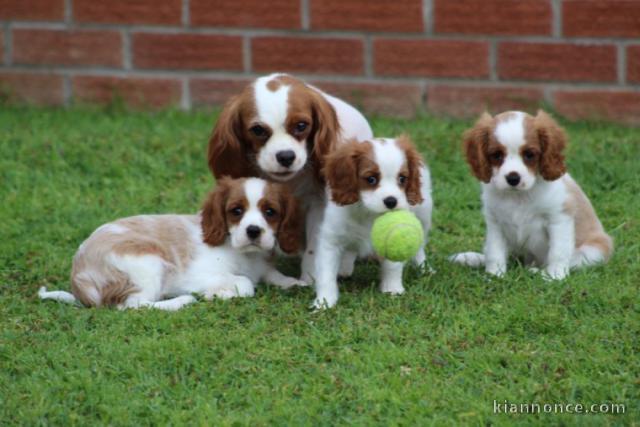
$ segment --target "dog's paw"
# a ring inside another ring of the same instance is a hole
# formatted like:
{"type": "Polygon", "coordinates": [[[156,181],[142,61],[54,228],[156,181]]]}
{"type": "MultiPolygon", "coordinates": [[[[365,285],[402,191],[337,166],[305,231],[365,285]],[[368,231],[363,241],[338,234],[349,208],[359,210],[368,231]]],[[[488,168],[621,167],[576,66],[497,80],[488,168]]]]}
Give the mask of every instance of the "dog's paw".
{"type": "Polygon", "coordinates": [[[401,282],[394,282],[384,283],[385,282],[381,283],[380,288],[381,292],[386,294],[393,295],[399,295],[404,294],[405,290],[401,282]]]}
{"type": "Polygon", "coordinates": [[[562,280],[568,276],[569,272],[569,268],[565,266],[561,265],[550,265],[543,271],[542,275],[543,279],[547,281],[557,281],[562,280]]]}
{"type": "Polygon", "coordinates": [[[280,287],[283,289],[289,289],[293,287],[307,287],[311,286],[307,282],[291,277],[286,277],[281,283],[280,287]]]}
{"type": "Polygon", "coordinates": [[[320,311],[332,308],[337,304],[337,297],[328,296],[330,297],[317,297],[312,304],[311,307],[314,311],[320,311]]]}
{"type": "Polygon", "coordinates": [[[381,292],[390,295],[395,295],[393,296],[401,295],[405,293],[405,289],[402,287],[398,287],[400,288],[396,288],[382,289],[381,292]]]}
{"type": "Polygon", "coordinates": [[[493,276],[500,278],[504,276],[506,272],[506,266],[499,264],[487,264],[486,268],[486,272],[492,275],[493,276]]]}
{"type": "Polygon", "coordinates": [[[238,297],[251,297],[255,294],[255,289],[252,281],[245,277],[239,277],[234,281],[233,285],[235,289],[236,293],[238,297]]]}

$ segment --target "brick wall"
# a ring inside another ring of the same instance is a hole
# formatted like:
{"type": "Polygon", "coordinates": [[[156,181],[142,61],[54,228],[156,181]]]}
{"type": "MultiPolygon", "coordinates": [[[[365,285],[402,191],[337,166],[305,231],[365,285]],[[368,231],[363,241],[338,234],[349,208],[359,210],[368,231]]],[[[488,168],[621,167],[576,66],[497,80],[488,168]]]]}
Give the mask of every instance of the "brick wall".
{"type": "Polygon", "coordinates": [[[75,102],[108,102],[115,96],[136,107],[147,107],[219,105],[251,78],[272,71],[290,71],[339,96],[349,99],[367,112],[408,116],[423,108],[442,115],[473,116],[485,108],[495,112],[509,108],[533,110],[544,101],[569,118],[602,118],[640,125],[640,0],[113,0],[0,0],[0,89],[5,99],[57,105],[75,102]]]}

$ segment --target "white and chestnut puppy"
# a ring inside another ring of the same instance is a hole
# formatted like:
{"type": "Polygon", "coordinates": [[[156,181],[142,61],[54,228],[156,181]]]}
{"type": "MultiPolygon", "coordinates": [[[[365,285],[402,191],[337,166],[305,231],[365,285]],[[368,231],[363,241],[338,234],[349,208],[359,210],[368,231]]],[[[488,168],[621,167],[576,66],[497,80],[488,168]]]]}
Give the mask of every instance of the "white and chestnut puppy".
{"type": "Polygon", "coordinates": [[[73,260],[71,279],[72,294],[62,291],[47,292],[45,288],[40,288],[39,297],[73,303],[77,300],[86,306],[116,306],[120,308],[150,307],[167,310],[176,310],[196,300],[192,294],[198,294],[207,299],[253,296],[255,284],[261,280],[284,288],[304,284],[295,279],[282,275],[269,263],[269,257],[277,243],[284,252],[297,252],[302,233],[296,201],[283,186],[255,178],[234,180],[226,178],[220,180],[205,202],[202,211],[195,215],[148,215],[125,218],[101,226],[81,245],[73,260]]]}
{"type": "Polygon", "coordinates": [[[352,106],[292,76],[284,74],[272,74],[257,79],[249,84],[240,94],[229,100],[220,115],[211,135],[208,148],[208,164],[215,177],[230,176],[235,178],[254,176],[285,183],[291,188],[301,203],[301,207],[306,216],[306,228],[307,248],[303,257],[302,280],[309,280],[313,265],[313,250],[319,224],[326,204],[323,171],[326,156],[332,152],[343,142],[350,139],[363,140],[372,138],[372,131],[365,117],[352,106]]]}
{"type": "Polygon", "coordinates": [[[484,253],[467,252],[454,255],[451,259],[455,262],[472,266],[484,266],[489,273],[500,276],[505,273],[509,254],[521,257],[526,264],[536,268],[543,268],[544,278],[562,280],[571,269],[607,261],[613,250],[612,240],[605,232],[588,198],[566,170],[563,153],[567,138],[562,128],[545,112],[539,111],[535,117],[522,112],[506,112],[493,117],[486,113],[464,135],[464,150],[473,174],[481,181],[483,209],[487,230],[484,253]]]}
{"type": "MultiPolygon", "coordinates": [[[[325,171],[330,197],[319,232],[316,248],[315,286],[316,290],[315,308],[333,307],[337,302],[339,293],[337,279],[339,273],[344,273],[344,263],[352,265],[347,250],[362,256],[373,255],[370,233],[373,222],[380,214],[397,209],[403,209],[413,211],[424,225],[425,241],[430,228],[432,207],[430,174],[417,150],[405,135],[397,139],[373,139],[361,142],[353,141],[344,144],[327,157],[325,171]]],[[[404,262],[394,262],[382,259],[380,288],[382,292],[401,295],[404,291],[402,280],[404,262]]],[[[425,254],[422,248],[413,260],[419,265],[425,263],[425,254]]]]}

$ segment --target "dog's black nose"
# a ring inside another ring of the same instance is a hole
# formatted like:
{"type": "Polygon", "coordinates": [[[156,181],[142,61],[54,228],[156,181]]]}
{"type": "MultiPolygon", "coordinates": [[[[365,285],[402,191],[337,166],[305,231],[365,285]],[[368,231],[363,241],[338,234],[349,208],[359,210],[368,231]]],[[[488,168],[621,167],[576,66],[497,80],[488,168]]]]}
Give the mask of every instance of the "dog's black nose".
{"type": "Polygon", "coordinates": [[[509,185],[514,187],[518,185],[519,184],[521,179],[519,174],[515,172],[510,172],[512,173],[507,174],[505,178],[507,182],[509,185]]]}
{"type": "Polygon", "coordinates": [[[391,197],[386,197],[383,201],[386,207],[390,209],[393,209],[397,204],[397,200],[395,197],[389,196],[391,197]]]}
{"type": "Polygon", "coordinates": [[[290,150],[284,150],[276,153],[276,158],[278,162],[278,163],[285,167],[289,167],[294,161],[296,157],[294,151],[290,150]]]}
{"type": "Polygon", "coordinates": [[[254,225],[251,225],[247,227],[246,232],[248,237],[252,240],[253,240],[257,239],[260,235],[262,231],[263,230],[259,227],[254,225]]]}

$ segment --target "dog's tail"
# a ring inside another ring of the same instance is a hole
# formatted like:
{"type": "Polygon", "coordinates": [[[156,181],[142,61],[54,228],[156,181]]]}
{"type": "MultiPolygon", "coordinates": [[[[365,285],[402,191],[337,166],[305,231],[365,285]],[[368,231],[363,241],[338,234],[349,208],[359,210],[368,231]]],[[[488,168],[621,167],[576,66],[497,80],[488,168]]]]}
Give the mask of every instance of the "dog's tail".
{"type": "Polygon", "coordinates": [[[447,259],[451,262],[472,267],[481,267],[485,265],[485,258],[484,254],[476,252],[463,252],[452,255],[447,259]]]}
{"type": "Polygon", "coordinates": [[[42,299],[50,299],[62,302],[69,304],[73,304],[77,305],[80,304],[80,301],[76,299],[74,295],[68,292],[64,291],[47,291],[46,287],[42,286],[38,292],[38,296],[42,299]]]}

